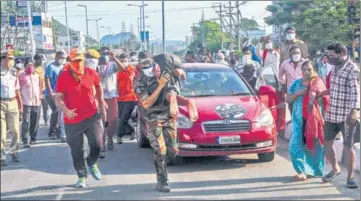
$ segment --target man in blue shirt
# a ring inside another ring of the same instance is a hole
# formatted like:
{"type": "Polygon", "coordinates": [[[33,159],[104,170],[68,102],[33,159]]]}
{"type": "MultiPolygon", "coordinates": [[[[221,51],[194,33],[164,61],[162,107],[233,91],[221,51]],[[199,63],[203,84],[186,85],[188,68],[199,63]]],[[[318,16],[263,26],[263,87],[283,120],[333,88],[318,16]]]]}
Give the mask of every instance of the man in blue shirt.
{"type": "MultiPolygon", "coordinates": [[[[52,111],[50,122],[49,135],[52,139],[56,139],[56,135],[58,127],[58,124],[59,114],[57,106],[56,107],[54,96],[55,98],[57,79],[60,71],[62,70],[63,66],[66,62],[66,56],[65,52],[61,51],[57,51],[55,57],[55,61],[54,61],[47,66],[45,72],[45,83],[46,87],[45,94],[46,101],[47,101],[52,111]]],[[[62,142],[65,142],[65,133],[61,133],[61,138],[62,142]]]]}
{"type": "Polygon", "coordinates": [[[262,63],[261,59],[257,56],[256,49],[256,48],[252,43],[251,39],[245,38],[243,39],[243,43],[242,47],[244,48],[248,47],[251,51],[252,55],[252,60],[256,61],[257,62],[261,65],[262,65],[262,63]]]}

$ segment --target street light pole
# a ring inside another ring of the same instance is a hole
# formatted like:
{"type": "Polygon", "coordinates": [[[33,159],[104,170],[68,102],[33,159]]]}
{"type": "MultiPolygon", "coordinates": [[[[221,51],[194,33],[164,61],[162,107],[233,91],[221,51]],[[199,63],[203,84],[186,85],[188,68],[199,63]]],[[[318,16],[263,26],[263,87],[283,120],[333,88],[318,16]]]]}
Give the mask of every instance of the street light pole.
{"type": "MultiPolygon", "coordinates": [[[[139,38],[141,38],[141,36],[140,32],[143,31],[144,36],[145,34],[145,18],[148,18],[144,16],[144,7],[147,6],[148,6],[148,4],[144,4],[144,1],[142,1],[142,5],[130,4],[126,4],[129,6],[135,6],[140,8],[140,15],[139,19],[143,19],[140,21],[140,25],[139,38]]],[[[144,45],[145,46],[143,42],[141,40],[141,49],[143,50],[145,49],[144,45]]]]}
{"type": "Polygon", "coordinates": [[[165,43],[165,19],[164,4],[164,0],[162,0],[162,50],[164,54],[166,52],[165,43]]]}
{"type": "Polygon", "coordinates": [[[111,32],[111,28],[106,26],[102,26],[102,28],[107,28],[109,32],[109,49],[111,49],[111,37],[112,39],[111,32]]]}
{"type": "Polygon", "coordinates": [[[99,19],[89,19],[89,21],[95,21],[96,23],[97,30],[97,34],[98,46],[100,50],[100,43],[99,32],[98,21],[103,19],[101,18],[97,18],[99,19]]]}
{"type": "Polygon", "coordinates": [[[70,40],[69,31],[68,22],[67,7],[67,3],[68,2],[64,1],[65,9],[66,24],[67,38],[68,50],[68,54],[70,51],[70,40]]]}
{"type": "Polygon", "coordinates": [[[84,7],[85,8],[86,22],[86,28],[87,34],[86,43],[86,47],[90,46],[89,45],[89,36],[88,21],[87,6],[88,5],[80,5],[80,4],[77,6],[84,7]]]}

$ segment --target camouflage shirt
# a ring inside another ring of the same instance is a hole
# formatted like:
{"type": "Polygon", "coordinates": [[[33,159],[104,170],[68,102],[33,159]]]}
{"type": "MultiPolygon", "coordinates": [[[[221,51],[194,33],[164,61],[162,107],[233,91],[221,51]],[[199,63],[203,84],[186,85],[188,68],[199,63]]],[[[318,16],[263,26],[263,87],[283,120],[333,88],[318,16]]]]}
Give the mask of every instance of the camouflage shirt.
{"type": "MultiPolygon", "coordinates": [[[[170,119],[170,104],[166,98],[166,94],[170,93],[179,94],[179,84],[172,78],[162,90],[158,97],[154,103],[149,109],[139,108],[141,111],[146,122],[149,122],[159,120],[166,120],[170,119]]],[[[135,79],[134,84],[134,90],[137,96],[139,101],[141,102],[147,99],[155,90],[158,86],[157,76],[151,77],[146,76],[141,70],[140,76],[135,79]]]]}

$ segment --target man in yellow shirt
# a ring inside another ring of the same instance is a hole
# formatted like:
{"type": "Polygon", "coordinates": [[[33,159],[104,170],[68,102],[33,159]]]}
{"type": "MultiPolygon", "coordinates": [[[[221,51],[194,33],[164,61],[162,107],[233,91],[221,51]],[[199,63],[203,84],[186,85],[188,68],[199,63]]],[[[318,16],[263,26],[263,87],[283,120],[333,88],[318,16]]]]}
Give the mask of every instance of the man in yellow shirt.
{"type": "Polygon", "coordinates": [[[296,29],[293,27],[287,27],[285,31],[286,35],[286,40],[284,44],[282,45],[281,50],[280,60],[280,64],[282,64],[282,62],[288,59],[290,59],[290,48],[294,46],[298,47],[301,51],[301,54],[304,59],[309,57],[308,47],[307,46],[304,41],[297,39],[296,38],[296,29]]]}
{"type": "MultiPolygon", "coordinates": [[[[39,74],[41,86],[42,91],[41,98],[43,115],[44,121],[47,126],[49,117],[48,112],[49,107],[47,102],[43,97],[43,93],[44,95],[46,87],[45,84],[45,74],[44,63],[44,59],[43,55],[37,53],[34,55],[35,67],[35,73],[39,74]]],[[[39,116],[40,118],[40,115],[39,116]]]]}

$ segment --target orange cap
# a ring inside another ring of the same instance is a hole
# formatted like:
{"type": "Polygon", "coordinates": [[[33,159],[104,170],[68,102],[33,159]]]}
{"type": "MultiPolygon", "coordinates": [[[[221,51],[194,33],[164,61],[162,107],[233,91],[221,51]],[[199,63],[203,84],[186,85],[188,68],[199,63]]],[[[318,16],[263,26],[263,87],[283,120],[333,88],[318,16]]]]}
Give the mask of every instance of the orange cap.
{"type": "Polygon", "coordinates": [[[71,50],[69,54],[69,57],[71,61],[78,60],[84,60],[84,55],[82,51],[78,48],[75,48],[71,49],[71,50]]]}

